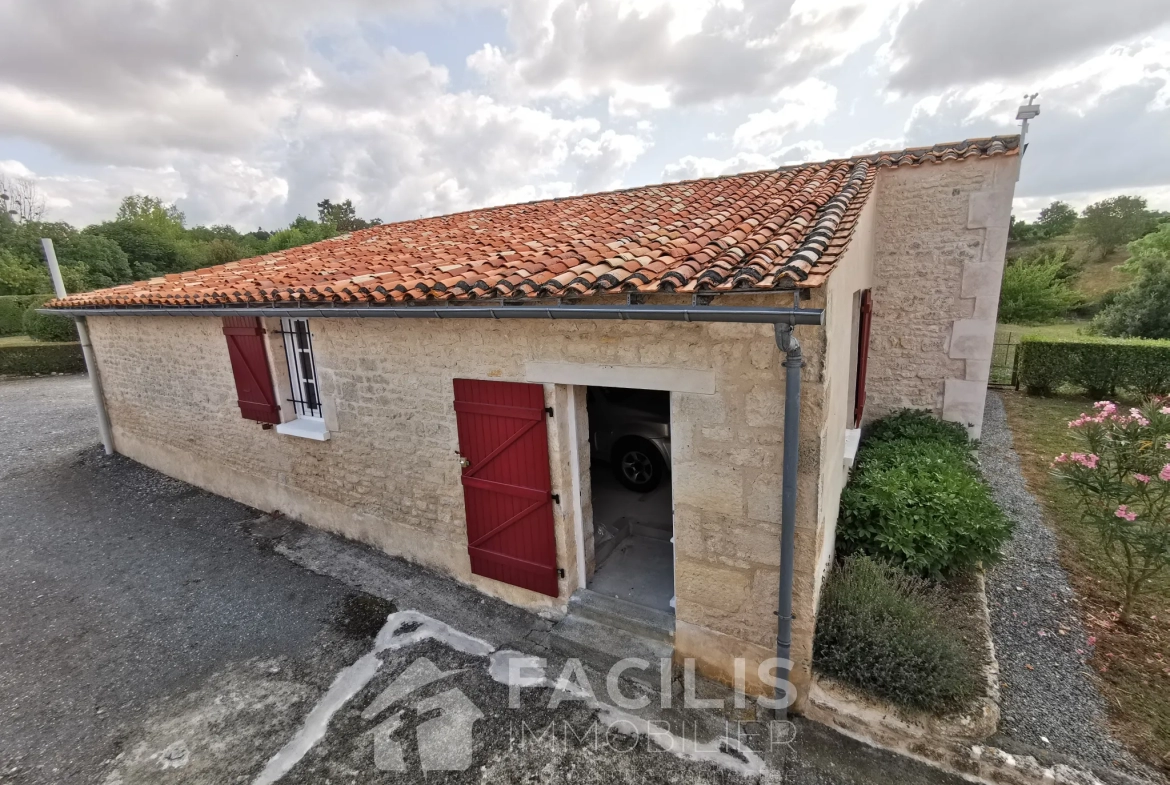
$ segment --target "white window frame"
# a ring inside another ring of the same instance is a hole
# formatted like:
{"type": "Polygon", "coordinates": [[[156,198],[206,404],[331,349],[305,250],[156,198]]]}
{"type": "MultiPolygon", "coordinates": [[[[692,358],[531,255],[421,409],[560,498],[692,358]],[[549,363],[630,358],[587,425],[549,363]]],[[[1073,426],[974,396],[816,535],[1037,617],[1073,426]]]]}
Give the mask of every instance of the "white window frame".
{"type": "Polygon", "coordinates": [[[292,404],[296,419],[277,425],[276,429],[279,433],[324,441],[330,437],[325,427],[319,373],[313,348],[311,326],[307,318],[282,318],[280,322],[289,384],[290,396],[287,400],[292,404]]]}

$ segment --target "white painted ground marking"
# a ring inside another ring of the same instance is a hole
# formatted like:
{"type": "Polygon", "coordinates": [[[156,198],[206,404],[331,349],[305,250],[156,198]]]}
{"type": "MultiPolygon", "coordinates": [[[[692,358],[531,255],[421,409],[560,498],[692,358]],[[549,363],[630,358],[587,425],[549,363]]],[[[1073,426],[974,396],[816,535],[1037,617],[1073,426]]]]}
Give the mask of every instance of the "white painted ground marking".
{"type": "Polygon", "coordinates": [[[665,751],[689,761],[712,763],[747,777],[762,775],[767,771],[767,765],[760,756],[736,738],[723,737],[704,743],[678,736],[638,716],[599,701],[585,688],[573,681],[559,678],[555,681],[549,678],[540,659],[505,650],[494,653],[489,671],[493,679],[510,687],[548,687],[566,695],[568,699],[580,700],[589,708],[598,710],[599,719],[611,729],[624,735],[643,736],[665,751]],[[724,752],[723,748],[734,749],[742,758],[724,752]]]}
{"type": "Polygon", "coordinates": [[[289,742],[274,755],[253,782],[253,785],[271,785],[288,773],[327,732],[328,724],[334,714],[367,685],[380,669],[382,662],[378,655],[385,651],[393,651],[429,639],[437,640],[455,650],[476,656],[486,656],[494,650],[493,646],[485,641],[455,630],[448,625],[416,611],[408,610],[390,614],[376,637],[373,649],[354,663],[340,671],[331,686],[306,717],[301,727],[289,742]],[[399,632],[402,628],[412,624],[418,626],[407,632],[399,632]]]}
{"type": "MultiPolygon", "coordinates": [[[[377,636],[372,650],[339,673],[331,686],[306,717],[301,727],[291,740],[272,757],[252,785],[271,785],[288,773],[325,734],[332,716],[369,683],[382,664],[379,654],[385,651],[394,651],[428,639],[436,640],[458,651],[478,657],[492,656],[488,671],[497,683],[521,687],[548,687],[583,701],[589,708],[598,710],[600,719],[616,732],[645,737],[663,750],[687,760],[712,763],[745,776],[761,775],[768,769],[760,756],[736,739],[725,737],[704,744],[680,737],[635,715],[599,701],[581,687],[570,681],[549,679],[540,659],[511,651],[497,651],[490,643],[458,631],[446,624],[416,611],[408,610],[390,614],[377,636]],[[724,752],[724,747],[734,750],[746,760],[724,752]],[[416,625],[411,631],[401,632],[402,627],[416,625]],[[511,667],[510,661],[517,661],[518,667],[511,667]]],[[[397,714],[377,729],[388,739],[397,725],[397,714]]],[[[394,770],[398,760],[388,748],[382,763],[394,770]]],[[[435,760],[437,766],[447,762],[435,760]]]]}

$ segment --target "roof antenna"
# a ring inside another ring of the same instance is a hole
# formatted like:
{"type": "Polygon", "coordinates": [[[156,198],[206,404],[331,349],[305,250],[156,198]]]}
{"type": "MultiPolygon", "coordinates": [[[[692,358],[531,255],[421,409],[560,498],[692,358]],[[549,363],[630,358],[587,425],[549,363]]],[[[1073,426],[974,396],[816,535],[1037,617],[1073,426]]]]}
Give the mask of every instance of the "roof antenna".
{"type": "Polygon", "coordinates": [[[1030,95],[1025,94],[1024,98],[1026,99],[1027,103],[1019,107],[1016,119],[1021,121],[1020,146],[1020,156],[1022,157],[1026,151],[1026,146],[1025,142],[1029,121],[1037,117],[1040,113],[1040,106],[1034,102],[1039,93],[1034,93],[1030,95]]]}

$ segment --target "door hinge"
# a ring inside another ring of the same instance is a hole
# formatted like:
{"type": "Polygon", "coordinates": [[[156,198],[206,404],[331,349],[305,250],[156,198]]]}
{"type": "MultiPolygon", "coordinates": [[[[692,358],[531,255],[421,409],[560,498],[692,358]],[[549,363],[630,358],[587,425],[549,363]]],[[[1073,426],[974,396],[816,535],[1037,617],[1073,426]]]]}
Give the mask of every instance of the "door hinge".
{"type": "Polygon", "coordinates": [[[557,569],[558,577],[564,579],[565,577],[565,572],[564,568],[559,568],[557,569]]]}
{"type": "Polygon", "coordinates": [[[547,413],[548,417],[552,417],[554,416],[554,412],[553,407],[545,407],[544,411],[547,413]]]}
{"type": "Polygon", "coordinates": [[[551,498],[555,503],[559,505],[561,503],[559,494],[550,494],[551,498]]]}

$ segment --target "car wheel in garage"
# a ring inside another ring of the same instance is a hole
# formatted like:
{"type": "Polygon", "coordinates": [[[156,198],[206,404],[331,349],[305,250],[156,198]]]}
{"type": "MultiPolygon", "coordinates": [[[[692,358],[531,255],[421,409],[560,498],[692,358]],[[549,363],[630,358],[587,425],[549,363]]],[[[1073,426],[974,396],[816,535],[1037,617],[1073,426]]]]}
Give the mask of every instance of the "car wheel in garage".
{"type": "Polygon", "coordinates": [[[616,479],[627,488],[636,492],[647,492],[657,487],[666,472],[666,465],[656,447],[649,440],[633,437],[620,440],[613,449],[611,460],[616,479]]]}

